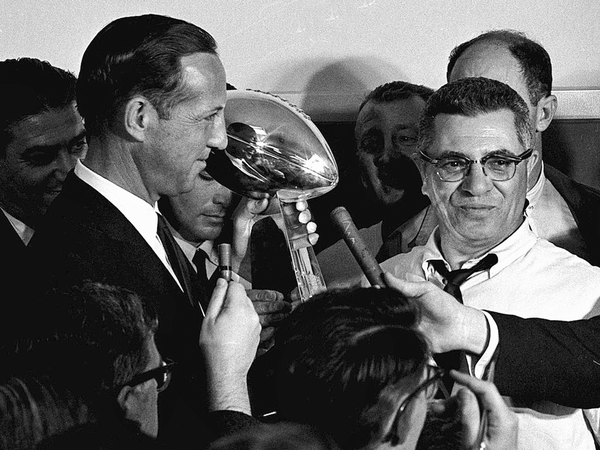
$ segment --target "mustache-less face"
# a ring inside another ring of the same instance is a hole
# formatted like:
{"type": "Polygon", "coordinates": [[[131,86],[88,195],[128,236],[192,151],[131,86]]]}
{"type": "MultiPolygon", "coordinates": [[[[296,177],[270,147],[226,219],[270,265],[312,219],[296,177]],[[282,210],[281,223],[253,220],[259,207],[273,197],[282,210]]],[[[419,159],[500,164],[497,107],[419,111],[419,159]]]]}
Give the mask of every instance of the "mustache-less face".
{"type": "Polygon", "coordinates": [[[417,96],[411,98],[389,102],[376,102],[370,101],[362,108],[357,119],[356,131],[358,160],[363,187],[370,197],[381,205],[388,206],[398,203],[404,198],[406,191],[419,192],[422,184],[419,172],[413,158],[417,151],[418,129],[418,118],[425,104],[424,100],[417,96]]]}

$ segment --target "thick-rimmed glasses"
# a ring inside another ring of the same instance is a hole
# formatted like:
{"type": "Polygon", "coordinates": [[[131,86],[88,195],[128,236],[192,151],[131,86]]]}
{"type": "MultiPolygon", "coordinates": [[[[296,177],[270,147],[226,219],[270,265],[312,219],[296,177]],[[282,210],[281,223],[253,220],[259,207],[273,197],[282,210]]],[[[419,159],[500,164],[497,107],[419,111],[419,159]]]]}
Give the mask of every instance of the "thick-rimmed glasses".
{"type": "Polygon", "coordinates": [[[533,149],[529,149],[518,156],[494,153],[489,154],[478,160],[472,160],[464,156],[458,155],[451,155],[436,159],[430,157],[422,151],[419,152],[421,159],[435,166],[437,174],[441,181],[452,182],[462,181],[469,173],[473,164],[477,163],[481,164],[483,172],[486,175],[493,181],[506,181],[512,179],[516,172],[517,165],[528,158],[532,155],[533,149]]]}
{"type": "Polygon", "coordinates": [[[424,392],[426,399],[429,401],[433,399],[439,389],[443,390],[444,397],[448,398],[449,395],[441,381],[447,374],[449,370],[427,364],[428,378],[422,383],[410,394],[403,401],[396,412],[390,429],[383,439],[384,443],[389,442],[393,447],[399,443],[398,426],[399,420],[402,415],[409,405],[420,393],[424,392]]]}
{"type": "Polygon", "coordinates": [[[143,383],[154,378],[157,385],[157,392],[163,392],[169,385],[174,367],[175,367],[176,363],[170,360],[166,359],[161,366],[139,374],[134,376],[129,382],[125,383],[125,386],[135,386],[143,383]]]}

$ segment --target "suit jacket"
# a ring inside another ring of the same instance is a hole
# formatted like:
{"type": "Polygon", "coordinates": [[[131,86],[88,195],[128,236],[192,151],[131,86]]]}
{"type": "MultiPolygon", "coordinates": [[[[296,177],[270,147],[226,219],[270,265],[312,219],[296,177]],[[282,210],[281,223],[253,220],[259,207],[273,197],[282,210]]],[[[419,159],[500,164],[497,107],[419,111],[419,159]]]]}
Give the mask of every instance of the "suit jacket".
{"type": "Polygon", "coordinates": [[[159,326],[155,337],[157,346],[162,356],[173,359],[179,363],[169,388],[159,396],[159,434],[175,448],[185,448],[191,441],[198,445],[198,432],[209,436],[213,432],[205,428],[203,432],[200,418],[205,418],[205,389],[201,354],[198,343],[202,317],[189,301],[158,257],[125,216],[103,196],[71,172],[65,181],[61,194],[55,199],[29,245],[30,255],[39,265],[40,282],[35,294],[54,287],[67,286],[89,279],[130,289],[157,308],[159,320],[159,326]]]}
{"type": "Polygon", "coordinates": [[[565,200],[577,224],[579,230],[584,240],[589,256],[589,262],[594,265],[600,266],[600,191],[593,188],[577,182],[551,166],[546,164],[544,167],[544,172],[547,178],[565,200]]]}
{"type": "Polygon", "coordinates": [[[515,398],[519,397],[541,399],[577,408],[600,408],[600,316],[582,320],[567,322],[531,318],[525,319],[514,316],[490,312],[498,326],[500,334],[497,362],[494,381],[501,393],[515,398]]]}
{"type": "MultiPolygon", "coordinates": [[[[2,257],[4,263],[0,275],[0,283],[5,296],[9,293],[20,292],[23,286],[30,283],[30,269],[27,265],[27,248],[4,213],[0,210],[0,246],[2,257]]],[[[14,335],[15,330],[13,324],[14,318],[22,305],[20,298],[15,298],[14,301],[7,301],[3,302],[2,313],[0,316],[0,347],[10,341],[14,335]]]]}
{"type": "MultiPolygon", "coordinates": [[[[538,319],[523,319],[518,317],[491,313],[498,326],[500,335],[499,356],[495,380],[501,392],[511,396],[533,396],[569,406],[587,408],[600,406],[600,317],[572,322],[549,321],[538,319]]],[[[578,183],[551,166],[545,165],[546,176],[568,204],[588,249],[591,264],[600,266],[600,191],[578,183]]]]}
{"type": "Polygon", "coordinates": [[[0,210],[0,243],[3,255],[3,260],[11,265],[14,260],[20,262],[25,258],[26,252],[26,247],[25,245],[4,213],[0,210]]]}

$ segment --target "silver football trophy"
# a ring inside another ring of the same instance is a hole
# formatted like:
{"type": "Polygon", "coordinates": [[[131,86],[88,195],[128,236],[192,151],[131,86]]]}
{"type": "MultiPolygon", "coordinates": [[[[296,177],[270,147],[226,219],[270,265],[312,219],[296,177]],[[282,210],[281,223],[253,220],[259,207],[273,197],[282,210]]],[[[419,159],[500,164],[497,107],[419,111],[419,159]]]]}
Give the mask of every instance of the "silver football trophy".
{"type": "Polygon", "coordinates": [[[329,192],[337,185],[339,177],[337,165],[330,147],[317,127],[303,111],[278,96],[253,90],[228,90],[225,111],[225,120],[227,129],[228,145],[225,151],[214,151],[209,159],[207,170],[216,180],[238,194],[252,198],[257,193],[266,193],[276,197],[283,220],[283,227],[298,287],[299,298],[303,301],[326,289],[325,283],[311,243],[307,238],[306,232],[298,234],[296,202],[317,197],[329,192]]]}

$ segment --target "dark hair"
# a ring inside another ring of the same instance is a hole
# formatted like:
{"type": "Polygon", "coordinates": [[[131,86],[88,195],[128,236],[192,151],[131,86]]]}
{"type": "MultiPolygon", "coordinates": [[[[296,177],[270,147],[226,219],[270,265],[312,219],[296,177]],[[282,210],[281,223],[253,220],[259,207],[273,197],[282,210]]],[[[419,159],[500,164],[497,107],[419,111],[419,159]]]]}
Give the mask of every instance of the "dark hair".
{"type": "Polygon", "coordinates": [[[422,370],[428,359],[428,344],[416,328],[421,316],[417,307],[395,290],[387,289],[361,288],[353,290],[330,291],[316,296],[296,309],[285,325],[279,328],[275,343],[281,356],[277,379],[278,409],[284,420],[311,424],[325,430],[345,448],[362,448],[370,442],[383,437],[384,429],[402,393],[395,386],[403,379],[422,370]]]}
{"type": "Polygon", "coordinates": [[[44,377],[25,376],[25,377],[13,377],[0,384],[0,449],[27,450],[35,448],[38,443],[50,437],[66,431],[70,428],[88,422],[90,419],[87,407],[66,391],[54,386],[44,377]]]}
{"type": "Polygon", "coordinates": [[[31,116],[54,109],[61,109],[71,106],[75,101],[75,92],[76,78],[72,73],[53,66],[48,62],[33,58],[20,58],[18,59],[8,59],[0,62],[0,85],[2,100],[0,104],[0,149],[3,153],[7,145],[12,140],[11,127],[15,124],[31,116]]]}
{"type": "Polygon", "coordinates": [[[392,81],[379,86],[369,92],[359,107],[359,113],[369,101],[380,103],[395,102],[395,101],[408,99],[413,96],[417,96],[421,98],[426,102],[433,93],[434,92],[431,88],[421,85],[412,84],[404,81],[392,81]]]}
{"type": "Polygon", "coordinates": [[[172,107],[185,99],[187,94],[182,88],[183,75],[181,71],[180,58],[195,53],[217,54],[217,45],[212,36],[201,28],[185,21],[164,16],[151,14],[117,19],[106,26],[95,36],[83,55],[77,86],[77,96],[79,109],[85,121],[87,131],[96,136],[102,129],[109,126],[112,117],[120,106],[136,95],[144,95],[157,110],[161,118],[168,118],[172,107]]]}
{"type": "Polygon", "coordinates": [[[552,86],[552,68],[550,56],[540,44],[530,39],[522,32],[504,29],[489,31],[457,46],[451,52],[447,69],[447,80],[450,80],[451,73],[459,57],[470,47],[480,42],[486,42],[505,47],[513,56],[517,60],[526,83],[531,103],[535,105],[543,98],[551,94],[552,86]]]}
{"type": "Polygon", "coordinates": [[[49,292],[40,303],[35,324],[29,327],[24,338],[18,344],[15,352],[17,360],[23,369],[30,372],[47,374],[55,383],[64,383],[74,392],[89,400],[106,395],[116,398],[116,391],[135,375],[144,371],[149,363],[147,344],[157,328],[156,312],[150,305],[144,304],[136,294],[126,289],[93,282],[84,282],[80,285],[49,292]]]}
{"type": "Polygon", "coordinates": [[[440,87],[430,98],[421,116],[419,127],[419,149],[426,153],[435,138],[435,117],[440,114],[459,115],[470,117],[475,117],[479,115],[504,110],[512,111],[514,115],[514,122],[519,141],[524,149],[528,149],[532,139],[532,131],[528,116],[528,108],[523,99],[510,87],[504,83],[494,80],[481,77],[459,79],[440,87]]]}
{"type": "Polygon", "coordinates": [[[281,422],[274,424],[268,424],[258,427],[251,427],[223,437],[210,444],[208,450],[339,450],[337,443],[325,433],[318,429],[309,425],[287,422],[281,422]]]}

